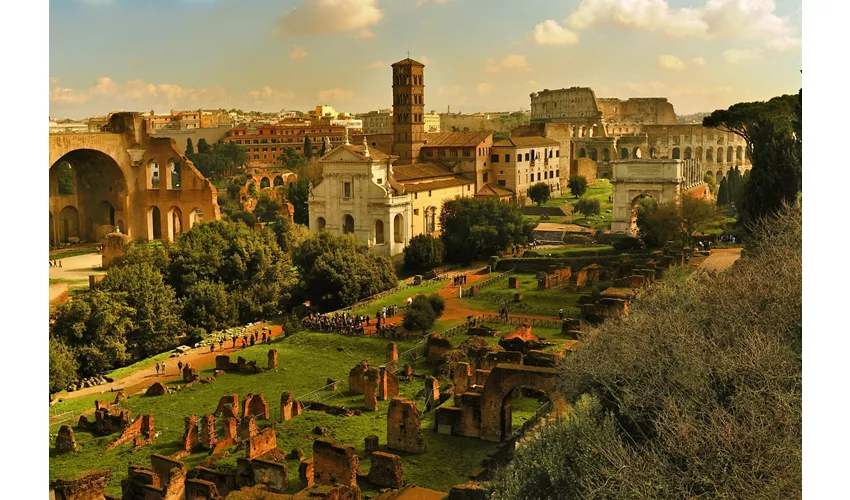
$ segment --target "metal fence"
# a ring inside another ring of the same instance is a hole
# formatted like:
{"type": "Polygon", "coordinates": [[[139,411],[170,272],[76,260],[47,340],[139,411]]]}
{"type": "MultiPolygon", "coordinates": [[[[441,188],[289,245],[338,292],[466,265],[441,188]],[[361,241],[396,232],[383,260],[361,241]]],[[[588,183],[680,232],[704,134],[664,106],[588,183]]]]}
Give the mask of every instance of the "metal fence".
{"type": "Polygon", "coordinates": [[[551,401],[547,401],[546,403],[540,406],[532,417],[525,422],[515,431],[514,436],[518,438],[520,437],[543,418],[550,413],[552,409],[552,405],[551,401]]]}

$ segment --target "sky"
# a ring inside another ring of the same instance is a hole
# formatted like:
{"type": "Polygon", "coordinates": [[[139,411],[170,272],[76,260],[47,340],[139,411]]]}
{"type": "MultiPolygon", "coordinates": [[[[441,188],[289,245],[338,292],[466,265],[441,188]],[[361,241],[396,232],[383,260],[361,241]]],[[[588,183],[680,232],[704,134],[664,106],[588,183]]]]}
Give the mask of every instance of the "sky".
{"type": "Polygon", "coordinates": [[[408,56],[425,64],[425,109],[467,112],[530,109],[530,92],[578,86],[593,87],[597,97],[667,97],[678,114],[707,112],[743,101],[764,100],[780,94],[796,93],[802,84],[802,0],[197,0],[50,0],[50,116],[54,118],[82,118],[118,110],[167,112],[171,109],[224,108],[262,111],[309,110],[322,103],[353,114],[391,106],[391,64],[408,56]]]}

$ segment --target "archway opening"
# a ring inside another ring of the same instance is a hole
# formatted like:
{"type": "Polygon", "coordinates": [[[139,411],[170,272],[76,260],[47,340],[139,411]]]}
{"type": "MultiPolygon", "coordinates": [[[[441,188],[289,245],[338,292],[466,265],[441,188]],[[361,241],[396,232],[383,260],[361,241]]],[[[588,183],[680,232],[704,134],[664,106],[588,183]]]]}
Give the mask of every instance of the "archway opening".
{"type": "Polygon", "coordinates": [[[59,235],[54,237],[54,243],[63,243],[67,237],[78,238],[82,241],[97,241],[101,235],[101,225],[114,225],[115,220],[123,216],[123,208],[126,204],[128,190],[124,174],[114,159],[101,151],[86,149],[79,149],[68,152],[50,166],[49,180],[50,210],[56,217],[54,231],[59,235]],[[66,211],[63,219],[61,211],[70,206],[74,208],[75,216],[66,211]],[[66,226],[73,236],[60,237],[66,226]]]}
{"type": "Polygon", "coordinates": [[[49,213],[49,223],[50,227],[49,244],[51,248],[56,247],[56,240],[55,223],[52,210],[49,213]]]}
{"type": "Polygon", "coordinates": [[[703,161],[703,151],[702,147],[697,147],[695,150],[695,159],[701,162],[703,161]]]}
{"type": "Polygon", "coordinates": [[[706,154],[705,159],[706,157],[706,162],[712,162],[714,161],[713,154],[713,148],[709,146],[706,150],[706,154]]]}
{"type": "Polygon", "coordinates": [[[203,221],[203,212],[195,207],[189,215],[189,230],[195,225],[203,221]]]}
{"type": "Polygon", "coordinates": [[[529,387],[519,386],[510,391],[503,399],[500,411],[500,434],[502,440],[509,438],[512,434],[516,432],[529,420],[533,418],[538,411],[545,411],[544,406],[548,405],[551,409],[551,400],[545,392],[529,387]]]}
{"type": "Polygon", "coordinates": [[[680,159],[680,149],[677,147],[672,149],[672,159],[680,159]]]}
{"type": "Polygon", "coordinates": [[[174,206],[169,210],[167,219],[169,240],[174,241],[179,235],[183,233],[182,218],[182,212],[178,207],[174,206]]]}
{"type": "Polygon", "coordinates": [[[633,235],[639,233],[638,220],[641,219],[657,209],[658,203],[657,199],[653,196],[647,193],[642,193],[632,199],[630,206],[630,217],[629,230],[633,235]]]}
{"type": "Polygon", "coordinates": [[[260,188],[263,189],[268,188],[272,185],[268,177],[263,177],[260,182],[260,188]]]}
{"type": "Polygon", "coordinates": [[[147,214],[148,236],[148,240],[158,240],[162,239],[161,216],[159,208],[154,206],[149,209],[147,214]]]}
{"type": "Polygon", "coordinates": [[[642,156],[641,150],[639,147],[635,147],[632,152],[632,157],[636,159],[640,159],[642,156]]]}
{"type": "Polygon", "coordinates": [[[375,244],[384,244],[385,240],[384,233],[384,224],[382,220],[376,220],[375,225],[375,244]]]}
{"type": "Polygon", "coordinates": [[[732,146],[729,146],[727,149],[727,163],[732,163],[733,161],[734,150],[732,146]]]}
{"type": "Polygon", "coordinates": [[[608,148],[604,148],[602,152],[603,156],[603,161],[608,162],[610,161],[610,152],[608,148]]]}
{"type": "Polygon", "coordinates": [[[595,148],[590,148],[589,151],[589,156],[593,161],[597,161],[598,158],[597,151],[595,148]]]}
{"type": "Polygon", "coordinates": [[[151,160],[148,164],[146,168],[146,179],[147,189],[159,189],[160,185],[160,169],[158,164],[155,160],[151,160]]]}
{"type": "Polygon", "coordinates": [[[649,152],[650,158],[656,158],[657,156],[657,149],[653,147],[654,148],[650,148],[649,152]]]}
{"type": "Polygon", "coordinates": [[[432,234],[436,232],[436,207],[430,207],[425,210],[425,230],[426,234],[432,234]]]}
{"type": "Polygon", "coordinates": [[[73,206],[65,206],[59,213],[59,241],[62,243],[66,243],[70,241],[78,240],[80,237],[80,217],[78,209],[73,206]]]}
{"type": "Polygon", "coordinates": [[[326,221],[323,217],[319,217],[316,219],[317,229],[318,231],[322,231],[325,229],[326,225],[326,221]]]}
{"type": "Polygon", "coordinates": [[[587,156],[586,151],[584,148],[580,148],[578,157],[581,158],[583,158],[587,156]]]}
{"type": "Polygon", "coordinates": [[[400,214],[396,214],[393,221],[394,243],[404,243],[404,236],[403,238],[404,230],[404,217],[400,214]]]}
{"type": "Polygon", "coordinates": [[[181,164],[179,160],[173,159],[169,161],[169,183],[167,187],[170,190],[177,190],[181,189],[182,185],[182,179],[181,164]]]}
{"type": "Polygon", "coordinates": [[[345,214],[343,221],[343,234],[348,234],[354,232],[354,218],[349,214],[345,214]]]}
{"type": "Polygon", "coordinates": [[[624,147],[620,149],[620,159],[628,159],[629,157],[628,149],[624,147]]]}
{"type": "Polygon", "coordinates": [[[740,161],[743,160],[743,148],[742,146],[738,146],[736,150],[736,159],[740,161]]]}
{"type": "Polygon", "coordinates": [[[684,153],[684,159],[689,160],[687,159],[692,159],[692,150],[690,147],[686,147],[684,153]]]}
{"type": "Polygon", "coordinates": [[[275,186],[275,187],[284,185],[284,182],[282,176],[275,176],[273,182],[273,186],[275,186]]]}

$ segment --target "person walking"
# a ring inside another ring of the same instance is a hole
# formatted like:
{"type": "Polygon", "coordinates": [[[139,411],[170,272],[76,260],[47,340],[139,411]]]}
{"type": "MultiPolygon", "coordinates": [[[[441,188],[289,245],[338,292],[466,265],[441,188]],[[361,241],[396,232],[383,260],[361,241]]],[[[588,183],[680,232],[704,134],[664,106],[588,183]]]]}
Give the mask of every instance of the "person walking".
{"type": "Polygon", "coordinates": [[[223,346],[224,340],[225,339],[221,338],[219,340],[220,351],[223,351],[223,346]]]}
{"type": "Polygon", "coordinates": [[[177,365],[178,367],[178,372],[182,372],[183,365],[182,361],[178,361],[177,365]]]}
{"type": "Polygon", "coordinates": [[[559,316],[559,320],[563,320],[563,308],[559,308],[558,314],[559,316]]]}
{"type": "Polygon", "coordinates": [[[166,366],[165,362],[163,362],[161,368],[162,366],[162,375],[165,376],[166,374],[166,366]]]}
{"type": "Polygon", "coordinates": [[[159,376],[160,372],[160,367],[159,363],[156,363],[156,371],[157,377],[159,376]]]}

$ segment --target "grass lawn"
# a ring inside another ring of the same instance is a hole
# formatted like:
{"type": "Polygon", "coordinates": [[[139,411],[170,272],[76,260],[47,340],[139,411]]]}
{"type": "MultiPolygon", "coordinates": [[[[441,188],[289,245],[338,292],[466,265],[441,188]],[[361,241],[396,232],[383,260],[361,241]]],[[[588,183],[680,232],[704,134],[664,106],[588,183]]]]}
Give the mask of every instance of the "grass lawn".
{"type": "Polygon", "coordinates": [[[378,310],[385,306],[397,305],[401,308],[406,305],[406,299],[409,297],[414,297],[419,294],[430,294],[438,291],[445,287],[446,281],[427,281],[424,285],[405,288],[392,294],[386,296],[363,307],[359,307],[351,312],[354,314],[364,314],[374,318],[378,310]]]}
{"type": "MultiPolygon", "coordinates": [[[[134,416],[150,413],[154,414],[156,431],[160,433],[155,443],[130,454],[131,443],[105,452],[104,447],[119,435],[96,437],[85,431],[74,429],[81,453],[57,455],[52,447],[55,436],[51,435],[49,479],[73,475],[87,469],[105,468],[114,471],[107,493],[120,494],[120,480],[126,477],[129,464],[148,466],[151,453],[172,454],[179,450],[184,429],[184,417],[191,414],[201,416],[212,412],[223,394],[238,393],[242,404],[248,393],[264,393],[273,420],[279,417],[279,399],[282,391],[292,392],[300,398],[325,385],[328,377],[338,380],[340,390],[346,390],[348,372],[359,360],[370,359],[376,366],[385,360],[387,340],[313,332],[302,332],[273,343],[279,354],[278,368],[256,375],[224,374],[213,384],[197,384],[176,393],[155,397],[134,395],[122,404],[134,416]]],[[[427,451],[424,455],[403,455],[405,481],[444,491],[465,480],[487,454],[495,450],[496,445],[479,439],[444,436],[433,432],[433,412],[422,418],[427,451]]],[[[343,443],[356,445],[358,452],[363,452],[364,437],[375,433],[386,444],[386,412],[390,401],[380,401],[378,413],[365,412],[360,416],[340,417],[309,411],[290,421],[276,424],[279,448],[287,451],[300,446],[308,457],[312,454],[312,430],[317,426],[328,428],[330,437],[343,443]]],[[[329,403],[355,408],[362,407],[362,396],[344,396],[323,391],[312,395],[306,399],[321,400],[331,397],[329,403]]],[[[265,366],[268,346],[258,346],[242,350],[239,354],[249,360],[257,360],[259,366],[265,366]]],[[[106,399],[102,394],[55,406],[53,412],[78,408],[93,407],[95,398],[106,399]]],[[[401,384],[402,396],[413,397],[422,387],[422,380],[415,378],[410,382],[401,384]]],[[[298,491],[297,461],[287,461],[291,491],[298,491]]],[[[185,457],[184,463],[190,469],[207,457],[206,451],[185,457]]],[[[236,458],[245,455],[240,451],[217,462],[216,467],[234,467],[236,458]]],[[[397,341],[402,352],[415,345],[413,341],[397,341]]],[[[430,369],[420,361],[415,370],[425,372],[430,369]]],[[[212,374],[210,369],[199,373],[203,378],[212,374]]],[[[368,461],[363,462],[363,470],[368,470],[368,461]]],[[[262,427],[270,422],[260,421],[262,427]]]]}
{"type": "Polygon", "coordinates": [[[96,244],[92,243],[89,244],[81,245],[63,249],[54,250],[49,252],[49,259],[52,260],[66,259],[72,257],[83,255],[96,253],[96,244]]]}
{"type": "Polygon", "coordinates": [[[569,292],[566,288],[558,288],[546,290],[537,290],[537,279],[535,274],[514,274],[519,280],[519,289],[508,289],[508,277],[487,287],[480,293],[471,298],[462,299],[470,309],[483,310],[494,312],[498,311],[503,303],[508,302],[510,312],[517,314],[530,314],[556,316],[559,308],[563,308],[565,317],[575,317],[579,312],[577,301],[581,294],[569,292]],[[528,307],[520,306],[512,300],[515,293],[523,293],[523,303],[528,303],[528,307]]]}
{"type": "Polygon", "coordinates": [[[540,248],[542,249],[535,248],[534,251],[544,256],[568,256],[575,253],[591,251],[606,251],[613,250],[612,245],[565,245],[561,246],[556,246],[548,248],[540,248]]]}
{"type": "MultiPolygon", "coordinates": [[[[587,190],[583,196],[598,199],[600,202],[600,215],[589,218],[585,218],[583,215],[576,213],[570,216],[554,218],[546,222],[570,223],[597,229],[605,229],[610,228],[612,217],[612,213],[606,213],[606,210],[613,210],[613,203],[608,201],[613,194],[613,187],[609,180],[605,179],[599,179],[595,182],[588,185],[587,190]]],[[[542,205],[544,206],[553,207],[559,207],[566,204],[573,205],[579,200],[567,191],[565,196],[552,198],[542,205]]],[[[539,216],[526,216],[525,219],[537,222],[541,222],[539,216]]]]}

